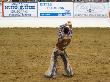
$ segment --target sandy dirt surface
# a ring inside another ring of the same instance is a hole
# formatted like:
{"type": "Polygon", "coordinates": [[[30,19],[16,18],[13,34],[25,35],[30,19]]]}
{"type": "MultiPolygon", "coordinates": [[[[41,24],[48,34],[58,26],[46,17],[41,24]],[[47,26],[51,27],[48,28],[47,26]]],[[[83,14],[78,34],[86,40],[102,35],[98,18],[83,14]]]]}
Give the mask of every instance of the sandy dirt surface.
{"type": "Polygon", "coordinates": [[[70,78],[69,78],[62,76],[63,72],[63,64],[59,57],[58,59],[59,63],[58,64],[58,74],[56,79],[49,79],[44,77],[44,73],[48,68],[50,61],[50,57],[54,47],[57,41],[57,29],[55,28],[10,28],[0,28],[0,82],[110,82],[110,29],[108,28],[74,28],[73,31],[73,36],[72,40],[71,45],[68,46],[67,50],[69,58],[69,61],[74,70],[74,77],[70,78]]]}

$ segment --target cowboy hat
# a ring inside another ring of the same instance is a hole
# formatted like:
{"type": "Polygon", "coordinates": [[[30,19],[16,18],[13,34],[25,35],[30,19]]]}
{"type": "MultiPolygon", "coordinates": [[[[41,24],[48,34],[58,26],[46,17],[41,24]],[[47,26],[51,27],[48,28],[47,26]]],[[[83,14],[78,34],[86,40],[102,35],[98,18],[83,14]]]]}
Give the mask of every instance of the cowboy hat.
{"type": "Polygon", "coordinates": [[[71,21],[67,21],[67,25],[69,26],[72,25],[71,21]]]}

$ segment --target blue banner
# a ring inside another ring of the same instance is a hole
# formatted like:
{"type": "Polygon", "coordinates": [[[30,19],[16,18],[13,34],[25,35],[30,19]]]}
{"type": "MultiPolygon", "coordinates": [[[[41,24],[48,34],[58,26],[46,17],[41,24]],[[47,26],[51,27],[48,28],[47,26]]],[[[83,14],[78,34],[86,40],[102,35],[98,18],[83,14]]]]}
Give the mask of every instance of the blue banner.
{"type": "Polygon", "coordinates": [[[69,2],[66,3],[64,2],[59,3],[61,2],[39,2],[38,5],[38,17],[73,17],[73,3],[69,2]]]}

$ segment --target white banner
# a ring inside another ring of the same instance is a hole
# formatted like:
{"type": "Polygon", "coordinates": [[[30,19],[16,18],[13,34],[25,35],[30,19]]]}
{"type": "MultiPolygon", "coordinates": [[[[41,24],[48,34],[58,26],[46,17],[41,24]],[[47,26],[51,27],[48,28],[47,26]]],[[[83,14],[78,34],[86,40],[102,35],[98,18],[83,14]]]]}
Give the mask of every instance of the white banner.
{"type": "Polygon", "coordinates": [[[110,18],[110,1],[109,4],[108,16],[109,15],[108,17],[110,18]]]}
{"type": "Polygon", "coordinates": [[[38,5],[38,17],[73,17],[73,3],[71,2],[39,2],[38,5]]]}
{"type": "Polygon", "coordinates": [[[0,14],[2,11],[2,4],[0,2],[0,14]]]}
{"type": "Polygon", "coordinates": [[[4,3],[4,16],[15,16],[13,17],[18,16],[22,16],[26,17],[29,16],[27,17],[32,16],[37,16],[37,3],[4,3]]]}
{"type": "Polygon", "coordinates": [[[75,3],[74,6],[74,17],[92,17],[101,18],[108,17],[107,11],[108,13],[108,8],[109,4],[107,3],[75,3]]]}

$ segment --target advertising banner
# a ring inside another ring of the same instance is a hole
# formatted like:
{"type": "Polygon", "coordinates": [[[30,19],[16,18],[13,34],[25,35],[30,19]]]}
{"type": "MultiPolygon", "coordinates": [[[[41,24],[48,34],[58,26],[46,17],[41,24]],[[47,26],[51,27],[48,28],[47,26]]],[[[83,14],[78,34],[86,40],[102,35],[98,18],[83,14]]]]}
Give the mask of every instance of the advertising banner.
{"type": "Polygon", "coordinates": [[[2,4],[0,2],[0,15],[2,12],[2,4]]]}
{"type": "Polygon", "coordinates": [[[107,3],[74,3],[74,17],[80,17],[78,18],[82,17],[86,18],[85,17],[91,18],[89,17],[96,18],[104,18],[108,17],[107,11],[108,13],[108,8],[109,4],[107,3]]]}
{"type": "Polygon", "coordinates": [[[21,16],[26,17],[33,16],[37,16],[37,3],[18,3],[14,2],[16,3],[4,3],[4,16],[12,16],[10,17],[14,16],[13,17],[17,16],[20,17],[18,16],[23,17],[21,16]]]}
{"type": "Polygon", "coordinates": [[[38,17],[73,17],[73,3],[71,2],[39,2],[38,5],[38,17]]]}
{"type": "MultiPolygon", "coordinates": [[[[108,14],[110,19],[110,2],[109,2],[109,10],[108,10],[108,14]]],[[[109,0],[110,1],[110,0],[109,0]]]]}

